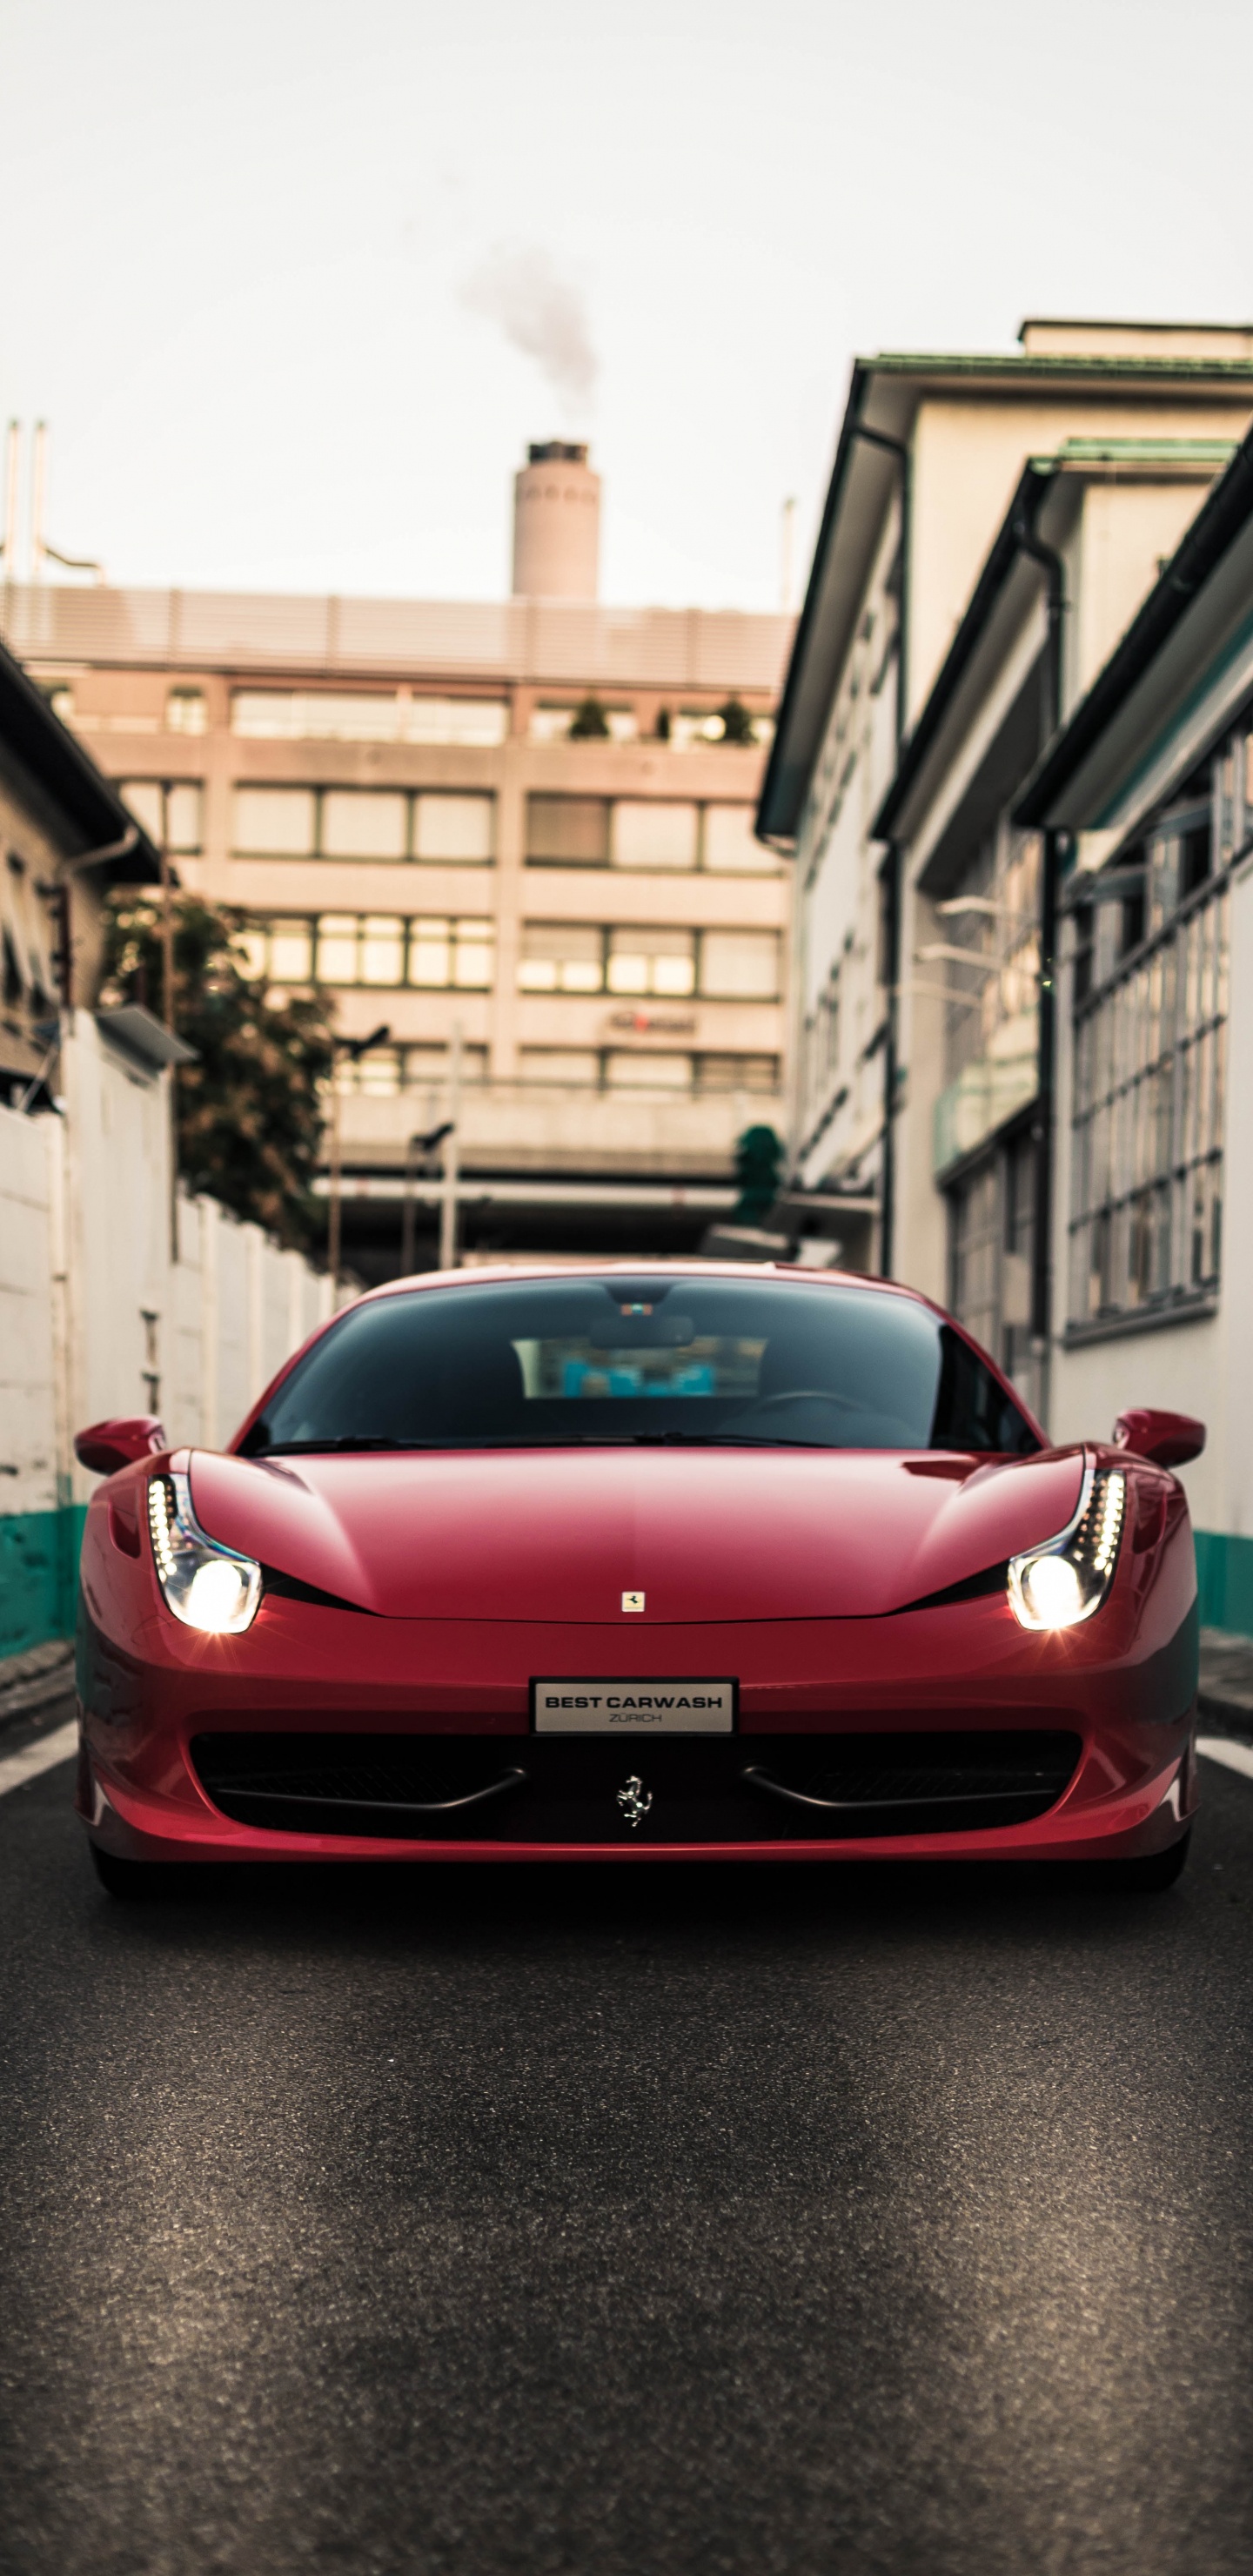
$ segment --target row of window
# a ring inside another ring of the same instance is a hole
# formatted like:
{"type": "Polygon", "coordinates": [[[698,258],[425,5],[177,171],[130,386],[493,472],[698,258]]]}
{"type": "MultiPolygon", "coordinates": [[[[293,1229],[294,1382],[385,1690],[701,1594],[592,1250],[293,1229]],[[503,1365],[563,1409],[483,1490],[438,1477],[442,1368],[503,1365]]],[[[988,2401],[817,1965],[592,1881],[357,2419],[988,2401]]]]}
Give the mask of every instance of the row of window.
{"type": "MultiPolygon", "coordinates": [[[[240,856],[458,864],[490,864],[495,850],[495,799],[490,793],[296,786],[239,785],[234,792],[231,845],[240,856]]],[[[752,806],[680,800],[635,800],[532,795],[526,810],[526,858],[532,864],[665,871],[774,874],[781,863],[754,838],[752,806]]],[[[129,779],[120,785],[130,809],[155,841],[177,854],[196,853],[203,843],[202,789],[200,783],[129,779]]]]}
{"type": "Polygon", "coordinates": [[[1109,986],[1080,1004],[1076,1017],[1071,1219],[1070,1318],[1080,1322],[1215,1288],[1220,1266],[1226,1029],[1229,1006],[1229,897],[1223,881],[1109,986]]]}
{"type": "MultiPolygon", "coordinates": [[[[231,695],[230,725],[236,737],[255,740],[351,742],[413,746],[495,748],[508,739],[510,716],[508,701],[502,699],[426,696],[403,689],[385,692],[240,690],[231,695]]],[[[585,698],[535,706],[527,723],[529,740],[544,744],[583,739],[627,743],[639,740],[643,730],[638,710],[630,704],[606,704],[585,698]]],[[[654,719],[648,736],[682,752],[731,743],[767,746],[773,737],[773,719],[746,711],[734,703],[729,714],[707,708],[665,709],[654,719]]],[[[61,682],[47,692],[55,714],[84,731],[156,732],[159,718],[129,709],[107,714],[76,710],[73,686],[61,682]]],[[[184,686],[167,693],[163,730],[197,738],[208,732],[207,702],[203,690],[184,686]]]]}
{"type": "MultiPolygon", "coordinates": [[[[777,996],[780,968],[779,938],[776,933],[528,923],[523,929],[517,980],[522,991],[657,997],[770,1000],[777,996]]],[[[310,917],[283,917],[253,925],[244,935],[251,973],[272,983],[487,989],[494,981],[495,924],[488,917],[327,914],[310,917]]]]}
{"type": "MultiPolygon", "coordinates": [[[[525,1085],[605,1091],[654,1091],[724,1095],[744,1092],[759,1095],[777,1093],[780,1077],[779,1059],[770,1053],[656,1052],[604,1049],[522,1048],[518,1061],[518,1080],[525,1085]]],[[[440,1089],[447,1081],[448,1057],[444,1047],[421,1045],[376,1048],[340,1070],[341,1089],[370,1097],[392,1097],[411,1090],[440,1089]]],[[[462,1049],[461,1076],[464,1082],[479,1086],[487,1080],[487,1049],[471,1045],[462,1049]]]]}

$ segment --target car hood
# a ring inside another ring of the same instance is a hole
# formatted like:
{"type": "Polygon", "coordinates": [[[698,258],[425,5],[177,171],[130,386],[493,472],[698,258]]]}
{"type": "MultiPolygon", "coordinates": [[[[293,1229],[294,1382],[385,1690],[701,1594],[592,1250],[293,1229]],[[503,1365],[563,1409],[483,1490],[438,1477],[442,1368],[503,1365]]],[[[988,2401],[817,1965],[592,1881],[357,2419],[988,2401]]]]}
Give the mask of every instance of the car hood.
{"type": "Polygon", "coordinates": [[[606,1449],[303,1457],[265,1461],[195,1451],[190,1467],[194,1508],[205,1533],[287,1575],[370,1611],[390,1617],[594,1622],[621,1619],[623,1593],[643,1593],[645,1623],[879,1616],[953,1585],[1056,1533],[1071,1519],[1079,1499],[1084,1455],[1078,1447],[1000,1463],[946,1455],[786,1450],[606,1449]]]}

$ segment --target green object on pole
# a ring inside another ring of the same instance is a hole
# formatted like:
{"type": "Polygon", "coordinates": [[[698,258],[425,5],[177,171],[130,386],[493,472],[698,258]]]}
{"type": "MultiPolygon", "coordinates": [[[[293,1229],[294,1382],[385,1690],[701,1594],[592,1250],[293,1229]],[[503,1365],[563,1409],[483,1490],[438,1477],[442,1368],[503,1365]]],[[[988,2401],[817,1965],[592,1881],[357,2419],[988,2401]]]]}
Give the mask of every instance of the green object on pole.
{"type": "Polygon", "coordinates": [[[784,1158],[783,1142],[772,1127],[762,1124],[745,1129],[736,1142],[735,1165],[740,1195],[733,1212],[732,1223],[759,1225],[777,1199],[784,1158]]]}

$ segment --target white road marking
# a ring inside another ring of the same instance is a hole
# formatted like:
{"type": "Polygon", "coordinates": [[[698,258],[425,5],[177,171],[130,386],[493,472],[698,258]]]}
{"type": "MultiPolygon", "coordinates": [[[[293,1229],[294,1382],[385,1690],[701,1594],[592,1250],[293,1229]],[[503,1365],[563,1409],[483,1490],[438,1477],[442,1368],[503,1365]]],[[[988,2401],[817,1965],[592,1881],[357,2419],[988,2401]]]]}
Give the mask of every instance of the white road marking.
{"type": "Polygon", "coordinates": [[[1197,1740],[1198,1753],[1253,1779],[1253,1746],[1229,1739],[1205,1737],[1197,1740]]]}
{"type": "Polygon", "coordinates": [[[29,1780],[72,1757],[78,1748],[78,1723],[72,1719],[45,1737],[37,1739],[18,1753],[0,1759],[0,1797],[29,1780]]]}

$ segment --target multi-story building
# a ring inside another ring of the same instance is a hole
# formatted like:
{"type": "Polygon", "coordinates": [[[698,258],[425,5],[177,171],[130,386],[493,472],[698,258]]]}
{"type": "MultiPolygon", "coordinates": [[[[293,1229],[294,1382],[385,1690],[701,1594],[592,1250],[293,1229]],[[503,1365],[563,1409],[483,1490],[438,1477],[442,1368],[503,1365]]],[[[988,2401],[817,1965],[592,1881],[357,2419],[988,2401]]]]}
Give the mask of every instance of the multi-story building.
{"type": "Polygon", "coordinates": [[[1184,1471],[1196,1533],[1202,1621],[1253,1634],[1253,1378],[1246,1298],[1253,1253],[1253,1160],[1239,1142],[1253,1088],[1253,433],[1208,497],[1127,632],[1053,739],[1014,809],[1014,827],[1062,848],[1052,1258],[1055,1285],[1052,1423],[1058,1438],[1081,1436],[1135,1405],[1187,1411],[1207,1422],[1206,1452],[1184,1471]]]}
{"type": "Polygon", "coordinates": [[[792,620],[731,612],[613,609],[595,601],[599,485],[582,449],[537,447],[517,479],[513,598],[495,605],[12,586],[6,594],[9,640],[193,889],[243,910],[256,969],[275,987],[328,986],[346,1040],[387,1034],[340,1073],[346,1258],[367,1279],[396,1271],[406,1195],[416,1210],[417,1259],[432,1258],[440,1183],[409,1143],[447,1118],[450,1060],[458,1056],[457,1149],[462,1244],[474,1251],[686,1248],[734,1201],[733,1142],[747,1123],[781,1121],[790,871],[754,837],[755,807],[792,620]]]}
{"type": "Polygon", "coordinates": [[[790,1159],[795,1185],[869,1205],[867,1218],[840,1228],[862,1259],[927,1289],[969,1321],[1039,1405],[1046,1405],[1051,1303],[1049,1192],[1058,853],[1013,818],[1014,800],[1042,746],[1099,670],[1253,417],[1253,331],[1029,322],[1017,357],[887,357],[858,363],[759,811],[762,834],[796,856],[790,1159]]]}

